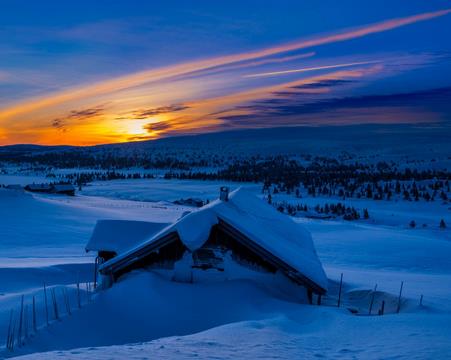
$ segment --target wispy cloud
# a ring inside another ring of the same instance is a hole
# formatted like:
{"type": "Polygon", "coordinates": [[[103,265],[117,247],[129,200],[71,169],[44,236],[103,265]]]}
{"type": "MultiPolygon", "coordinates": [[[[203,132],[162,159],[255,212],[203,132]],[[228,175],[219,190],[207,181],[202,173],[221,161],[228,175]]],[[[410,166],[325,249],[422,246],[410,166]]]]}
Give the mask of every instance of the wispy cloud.
{"type": "Polygon", "coordinates": [[[291,93],[283,98],[273,98],[255,102],[239,108],[239,114],[230,110],[230,114],[225,113],[221,115],[221,119],[240,127],[253,126],[257,124],[264,125],[276,118],[279,124],[294,124],[299,123],[312,125],[329,124],[351,124],[358,119],[358,123],[384,123],[396,120],[396,122],[419,122],[424,123],[450,120],[451,106],[449,102],[451,95],[451,88],[441,88],[424,91],[398,93],[383,95],[374,95],[347,97],[339,97],[330,99],[314,98],[304,99],[303,94],[291,93]]]}
{"type": "Polygon", "coordinates": [[[98,106],[96,107],[79,110],[73,110],[69,113],[67,117],[72,119],[81,120],[87,119],[96,116],[103,114],[105,108],[102,104],[102,106],[98,106]]]}
{"type": "Polygon", "coordinates": [[[352,83],[355,81],[340,79],[331,79],[327,80],[323,80],[315,83],[308,84],[305,84],[292,87],[295,89],[303,89],[301,90],[308,89],[315,89],[327,87],[327,88],[332,87],[347,85],[352,83]]]}
{"type": "Polygon", "coordinates": [[[351,67],[361,65],[365,65],[379,63],[382,61],[365,61],[363,62],[359,62],[339,64],[319,66],[314,67],[310,67],[298,69],[293,69],[280,71],[276,71],[261,73],[245,75],[242,77],[248,78],[265,77],[290,74],[322,70],[334,69],[338,68],[351,67]]]}
{"type": "Polygon", "coordinates": [[[166,106],[162,106],[154,108],[144,109],[137,110],[132,112],[132,114],[128,116],[125,117],[127,118],[140,119],[145,119],[154,116],[182,111],[190,108],[189,107],[189,106],[182,104],[171,104],[173,105],[166,106]]]}
{"type": "Polygon", "coordinates": [[[313,51],[311,52],[288,56],[263,58],[259,60],[251,61],[244,60],[244,61],[233,62],[229,64],[215,66],[197,71],[192,72],[187,75],[193,76],[200,75],[207,75],[233,70],[244,69],[256,67],[269,64],[282,63],[286,63],[291,62],[297,60],[310,58],[315,56],[316,52],[313,51]]]}
{"type": "Polygon", "coordinates": [[[51,120],[51,126],[57,129],[65,132],[70,124],[75,123],[89,119],[96,118],[103,115],[105,110],[105,105],[100,105],[95,107],[78,110],[71,110],[69,113],[62,117],[51,120]]]}
{"type": "Polygon", "coordinates": [[[66,125],[63,119],[57,118],[59,119],[53,119],[51,122],[51,126],[57,129],[62,131],[66,131],[65,125],[66,127],[66,125]]]}
{"type": "Polygon", "coordinates": [[[150,123],[143,126],[145,127],[143,127],[147,132],[151,132],[151,133],[155,132],[159,132],[167,130],[171,128],[171,124],[162,122],[159,122],[155,123],[150,123]]]}

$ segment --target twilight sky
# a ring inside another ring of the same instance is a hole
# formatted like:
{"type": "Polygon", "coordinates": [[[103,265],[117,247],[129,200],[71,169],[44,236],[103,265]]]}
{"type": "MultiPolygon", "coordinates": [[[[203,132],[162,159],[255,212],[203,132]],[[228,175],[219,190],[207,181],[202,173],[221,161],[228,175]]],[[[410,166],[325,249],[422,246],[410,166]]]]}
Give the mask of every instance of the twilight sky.
{"type": "Polygon", "coordinates": [[[449,0],[335,1],[109,1],[49,1],[16,0],[3,3],[0,13],[0,145],[19,143],[86,145],[152,139],[171,135],[248,128],[303,125],[329,125],[379,123],[405,123],[449,127],[451,120],[451,7],[449,0]]]}

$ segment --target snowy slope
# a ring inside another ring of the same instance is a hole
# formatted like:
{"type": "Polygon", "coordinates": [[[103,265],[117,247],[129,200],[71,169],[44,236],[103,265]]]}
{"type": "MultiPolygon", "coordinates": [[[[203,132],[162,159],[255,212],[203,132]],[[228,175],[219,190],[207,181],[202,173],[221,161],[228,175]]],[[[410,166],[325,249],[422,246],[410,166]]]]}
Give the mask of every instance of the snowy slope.
{"type": "Polygon", "coordinates": [[[140,273],[121,283],[109,293],[102,294],[93,305],[82,310],[77,316],[52,325],[49,329],[38,334],[25,351],[39,351],[57,343],[59,349],[72,348],[75,342],[87,348],[67,351],[57,351],[40,355],[35,353],[28,358],[111,359],[135,358],[144,359],[160,358],[167,359],[182,359],[194,357],[206,359],[214,357],[225,359],[238,357],[247,359],[262,358],[360,358],[375,359],[396,357],[405,359],[446,358],[451,352],[449,340],[451,330],[447,325],[451,319],[450,314],[417,308],[401,315],[388,315],[381,317],[357,317],[342,309],[302,305],[285,300],[266,289],[249,282],[230,282],[218,284],[183,284],[167,282],[151,274],[140,273]],[[139,344],[128,344],[123,346],[91,347],[93,343],[104,345],[131,341],[139,344]],[[133,310],[123,306],[125,298],[134,298],[133,310]],[[92,325],[73,336],[74,330],[82,328],[87,321],[92,325]],[[150,342],[141,343],[143,339],[156,339],[150,342]],[[203,329],[210,329],[199,333],[195,333],[203,329]]]}
{"type": "MultiPolygon", "coordinates": [[[[431,225],[424,229],[408,229],[404,223],[413,215],[432,224],[438,216],[448,219],[450,210],[437,204],[409,204],[374,201],[355,206],[368,207],[372,218],[368,221],[359,221],[296,219],[311,232],[319,256],[329,279],[330,298],[324,300],[324,306],[310,306],[298,304],[289,296],[270,286],[250,281],[234,280],[219,283],[187,284],[174,283],[147,272],[133,274],[80,310],[62,319],[41,330],[21,349],[12,354],[1,352],[0,357],[25,354],[31,359],[124,359],[246,358],[351,358],[451,359],[451,253],[450,228],[441,231],[431,225]],[[374,310],[380,309],[382,299],[386,300],[388,313],[394,312],[400,283],[404,281],[401,313],[381,316],[356,316],[345,310],[330,306],[336,301],[340,273],[344,274],[343,304],[367,311],[372,289],[377,282],[374,310]],[[420,295],[424,295],[422,307],[418,306],[420,295]],[[42,355],[35,352],[52,351],[42,355]]],[[[93,196],[59,197],[54,196],[6,195],[2,189],[0,201],[0,236],[0,339],[4,339],[9,309],[18,305],[20,294],[40,294],[43,280],[53,285],[73,284],[78,271],[87,280],[91,273],[83,249],[97,219],[125,219],[171,221],[179,217],[186,209],[165,203],[146,203],[93,196]]],[[[194,182],[189,185],[201,192],[203,182],[194,182]]],[[[174,184],[173,191],[178,191],[180,184],[174,184]]]]}
{"type": "Polygon", "coordinates": [[[30,194],[11,190],[0,189],[0,218],[2,222],[0,229],[0,257],[41,257],[49,258],[52,254],[56,257],[67,256],[80,256],[84,254],[84,247],[88,241],[97,219],[152,220],[159,222],[170,222],[176,220],[187,208],[180,206],[169,206],[163,203],[147,203],[132,201],[121,201],[99,197],[79,196],[73,197],[30,194]]]}
{"type": "Polygon", "coordinates": [[[33,354],[31,358],[51,359],[61,357],[78,359],[91,358],[121,359],[127,357],[144,359],[159,358],[217,357],[222,358],[250,358],[315,358],[321,355],[326,358],[369,358],[374,359],[397,356],[401,358],[445,358],[445,354],[451,354],[451,345],[448,340],[451,330],[446,324],[451,320],[451,314],[442,312],[428,306],[421,308],[413,304],[400,315],[387,315],[380,317],[354,316],[342,308],[303,305],[292,301],[282,293],[274,291],[272,287],[250,281],[234,280],[225,282],[188,284],[171,282],[157,275],[146,272],[137,272],[120,282],[109,291],[101,293],[93,303],[73,315],[53,324],[45,330],[38,333],[26,347],[15,353],[41,351],[49,348],[70,349],[79,346],[87,348],[64,352],[60,351],[41,355],[33,354]],[[98,348],[97,346],[134,342],[139,344],[98,348]]]}

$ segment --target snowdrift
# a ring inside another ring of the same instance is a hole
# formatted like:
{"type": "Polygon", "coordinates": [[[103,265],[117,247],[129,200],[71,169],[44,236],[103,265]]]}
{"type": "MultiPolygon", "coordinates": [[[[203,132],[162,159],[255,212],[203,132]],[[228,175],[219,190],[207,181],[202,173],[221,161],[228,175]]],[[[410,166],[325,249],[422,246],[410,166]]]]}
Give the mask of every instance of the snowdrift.
{"type": "Polygon", "coordinates": [[[242,321],[264,319],[287,310],[301,309],[305,306],[293,301],[288,293],[276,289],[270,284],[248,280],[232,280],[221,282],[201,282],[193,284],[173,282],[153,272],[137,271],[126,276],[111,289],[99,292],[90,304],[74,311],[71,316],[65,316],[59,321],[55,321],[48,327],[38,332],[25,347],[15,350],[15,354],[28,353],[92,346],[100,346],[148,341],[166,336],[185,335],[194,333],[225,324],[242,321]]]}
{"type": "Polygon", "coordinates": [[[46,330],[41,332],[24,348],[15,354],[54,350],[46,353],[34,353],[22,359],[184,359],[194,357],[204,359],[216,358],[225,359],[270,359],[275,356],[286,359],[341,358],[356,358],[375,359],[395,357],[401,359],[424,358],[442,358],[451,352],[450,342],[451,328],[447,325],[451,319],[449,314],[416,313],[370,317],[353,316],[347,310],[330,307],[302,305],[280,299],[265,288],[249,281],[230,281],[225,283],[187,284],[169,282],[152,273],[141,272],[132,274],[108,291],[100,294],[94,303],[73,315],[53,324],[46,330]],[[418,331],[418,323],[422,323],[421,337],[418,331]]]}

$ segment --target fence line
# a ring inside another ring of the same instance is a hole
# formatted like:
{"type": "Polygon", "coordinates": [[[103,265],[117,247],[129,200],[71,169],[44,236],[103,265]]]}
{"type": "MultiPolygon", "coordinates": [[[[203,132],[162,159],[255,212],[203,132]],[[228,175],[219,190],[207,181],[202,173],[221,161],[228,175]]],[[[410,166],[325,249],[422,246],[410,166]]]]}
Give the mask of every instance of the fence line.
{"type": "MultiPolygon", "coordinates": [[[[8,323],[6,341],[6,349],[13,353],[15,347],[21,347],[30,339],[32,334],[38,333],[39,327],[38,328],[37,313],[36,296],[33,294],[31,304],[25,303],[25,296],[21,294],[20,307],[18,313],[11,309],[8,323]],[[31,312],[31,321],[30,318],[30,310],[31,312]]],[[[51,287],[50,292],[53,307],[54,321],[59,321],[62,319],[58,306],[58,299],[55,287],[51,287]]],[[[45,281],[43,287],[44,303],[43,303],[45,318],[44,326],[48,327],[52,323],[49,318],[47,287],[45,281]]],[[[72,309],[69,295],[67,290],[67,286],[63,286],[60,293],[66,309],[67,316],[72,315],[72,309]]],[[[79,279],[77,277],[76,290],[76,305],[78,309],[82,308],[83,303],[82,299],[79,279]]],[[[92,295],[94,291],[90,282],[86,282],[86,299],[85,306],[92,302],[92,295]]],[[[402,296],[404,281],[401,282],[397,302],[396,313],[399,313],[401,309],[402,296]]],[[[343,274],[341,272],[338,295],[338,301],[336,306],[340,307],[342,300],[343,274]]],[[[371,302],[370,300],[368,315],[371,315],[377,286],[376,284],[371,294],[371,302]]],[[[385,300],[382,300],[381,307],[377,312],[377,315],[384,315],[385,309],[385,300]]],[[[423,295],[420,296],[420,306],[423,306],[423,295]]],[[[318,306],[322,302],[318,299],[318,306]]]]}
{"type": "MultiPolygon", "coordinates": [[[[39,327],[38,320],[38,314],[40,311],[36,299],[36,295],[31,295],[31,302],[26,302],[25,295],[21,295],[19,310],[11,309],[8,324],[5,344],[8,351],[13,352],[15,348],[23,346],[42,328],[49,327],[52,323],[49,318],[48,301],[48,295],[47,291],[50,290],[50,298],[51,298],[54,321],[61,321],[63,317],[58,306],[58,300],[62,300],[66,311],[66,316],[71,316],[74,308],[71,305],[70,297],[67,286],[60,287],[61,291],[57,292],[55,287],[48,288],[45,282],[43,288],[42,318],[43,324],[39,327]]],[[[77,278],[76,289],[76,293],[71,295],[77,297],[75,309],[80,309],[84,306],[92,302],[92,287],[90,282],[86,282],[86,298],[84,305],[82,299],[79,280],[77,278]]]]}

